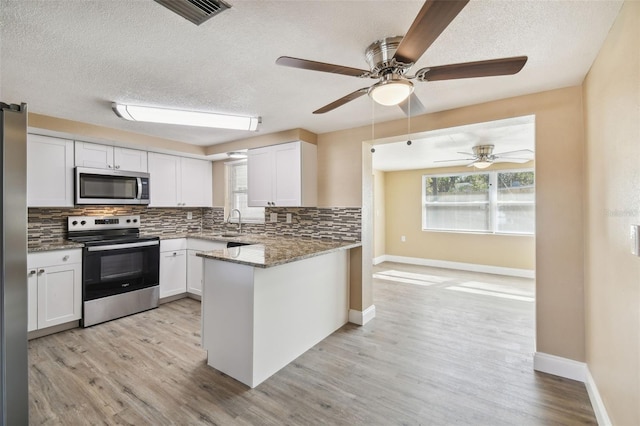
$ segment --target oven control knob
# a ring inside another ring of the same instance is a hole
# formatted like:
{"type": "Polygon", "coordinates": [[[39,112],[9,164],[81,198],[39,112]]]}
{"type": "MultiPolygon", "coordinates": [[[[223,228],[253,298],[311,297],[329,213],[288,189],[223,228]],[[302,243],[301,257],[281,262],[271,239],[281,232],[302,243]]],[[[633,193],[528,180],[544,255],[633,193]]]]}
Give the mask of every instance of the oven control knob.
{"type": "Polygon", "coordinates": [[[127,223],[131,223],[131,219],[127,219],[126,221],[127,223]]]}
{"type": "Polygon", "coordinates": [[[81,225],[85,225],[86,223],[85,219],[84,221],[83,219],[80,223],[81,225]]]}
{"type": "Polygon", "coordinates": [[[72,225],[75,226],[78,224],[78,221],[74,220],[73,222],[72,220],[72,225]]]}
{"type": "Polygon", "coordinates": [[[136,223],[139,221],[137,219],[133,219],[133,222],[136,223]]]}

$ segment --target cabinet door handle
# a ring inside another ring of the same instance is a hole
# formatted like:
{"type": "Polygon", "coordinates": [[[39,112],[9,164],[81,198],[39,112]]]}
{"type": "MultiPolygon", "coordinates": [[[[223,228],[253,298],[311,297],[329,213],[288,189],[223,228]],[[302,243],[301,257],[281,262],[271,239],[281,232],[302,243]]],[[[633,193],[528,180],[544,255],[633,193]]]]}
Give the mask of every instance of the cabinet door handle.
{"type": "Polygon", "coordinates": [[[110,169],[114,167],[113,166],[109,164],[107,165],[109,169],[110,167],[110,169]]]}
{"type": "Polygon", "coordinates": [[[120,169],[120,165],[116,165],[115,168],[116,169],[120,169]]]}
{"type": "Polygon", "coordinates": [[[177,256],[177,253],[175,252],[173,252],[173,256],[177,256]]]}
{"type": "Polygon", "coordinates": [[[42,274],[46,271],[44,269],[40,269],[38,272],[38,274],[42,274]]]}
{"type": "Polygon", "coordinates": [[[36,274],[36,270],[30,270],[28,274],[30,275],[34,275],[36,274]]]}
{"type": "Polygon", "coordinates": [[[65,261],[69,260],[69,255],[65,255],[62,260],[65,261]]]}

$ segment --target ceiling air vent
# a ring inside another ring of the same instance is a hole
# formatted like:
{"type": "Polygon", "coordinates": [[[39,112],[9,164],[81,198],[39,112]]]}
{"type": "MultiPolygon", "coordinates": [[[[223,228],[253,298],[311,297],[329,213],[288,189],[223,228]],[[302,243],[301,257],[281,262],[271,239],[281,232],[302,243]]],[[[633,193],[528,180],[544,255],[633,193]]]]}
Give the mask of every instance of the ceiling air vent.
{"type": "Polygon", "coordinates": [[[216,15],[231,7],[229,4],[221,0],[154,0],[158,3],[164,6],[184,18],[197,25],[199,25],[216,15]]]}

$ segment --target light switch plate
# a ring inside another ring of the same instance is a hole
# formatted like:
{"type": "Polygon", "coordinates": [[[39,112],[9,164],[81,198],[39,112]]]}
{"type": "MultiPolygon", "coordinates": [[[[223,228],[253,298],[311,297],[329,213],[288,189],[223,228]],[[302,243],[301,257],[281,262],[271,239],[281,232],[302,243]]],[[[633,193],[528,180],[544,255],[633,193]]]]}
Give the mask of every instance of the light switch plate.
{"type": "Polygon", "coordinates": [[[277,222],[277,213],[270,213],[270,222],[277,222]]]}

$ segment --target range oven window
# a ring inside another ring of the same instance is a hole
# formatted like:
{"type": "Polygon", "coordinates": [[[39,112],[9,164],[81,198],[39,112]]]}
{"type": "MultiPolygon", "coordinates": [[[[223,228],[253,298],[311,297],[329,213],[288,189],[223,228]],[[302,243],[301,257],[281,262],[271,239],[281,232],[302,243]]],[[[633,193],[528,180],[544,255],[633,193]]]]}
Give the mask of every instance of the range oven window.
{"type": "Polygon", "coordinates": [[[122,254],[114,254],[103,256],[101,258],[100,279],[103,281],[118,279],[125,277],[134,277],[139,276],[143,273],[144,261],[144,253],[140,252],[132,252],[134,253],[122,254]]]}
{"type": "Polygon", "coordinates": [[[84,249],[83,268],[83,300],[86,301],[158,285],[159,281],[159,244],[149,246],[118,248],[113,249],[118,245],[108,245],[103,251],[100,246],[94,247],[88,247],[84,249]]]}
{"type": "Polygon", "coordinates": [[[93,174],[82,173],[80,176],[80,184],[79,189],[81,198],[124,199],[135,199],[137,195],[138,185],[138,181],[135,177],[117,176],[108,176],[93,174]]]}

